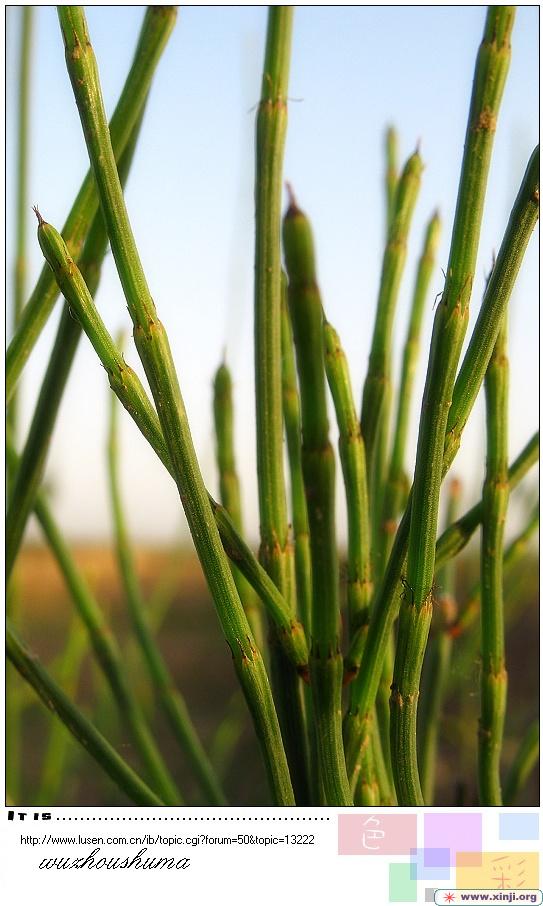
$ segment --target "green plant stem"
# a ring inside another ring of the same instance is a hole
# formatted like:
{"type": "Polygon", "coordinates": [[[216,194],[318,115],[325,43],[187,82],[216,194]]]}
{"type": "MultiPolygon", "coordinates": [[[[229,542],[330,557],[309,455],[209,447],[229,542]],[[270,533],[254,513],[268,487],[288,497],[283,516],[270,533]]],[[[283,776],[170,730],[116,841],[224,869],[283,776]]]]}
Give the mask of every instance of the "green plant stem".
{"type": "MultiPolygon", "coordinates": [[[[224,362],[215,373],[213,405],[216,442],[216,452],[218,468],[221,500],[238,532],[242,535],[243,531],[240,484],[236,468],[234,448],[234,425],[231,375],[224,362]]],[[[233,575],[240,598],[259,649],[264,652],[264,637],[261,617],[257,598],[251,585],[237,567],[232,566],[233,575]]]]}
{"type": "MultiPolygon", "coordinates": [[[[52,719],[49,733],[49,737],[41,771],[40,782],[33,801],[37,805],[49,806],[57,804],[66,770],[68,759],[72,752],[69,744],[70,738],[63,724],[52,719]]],[[[67,696],[71,701],[75,699],[84,656],[87,650],[87,641],[86,634],[78,619],[73,617],[59,666],[59,683],[67,696]]]]}
{"type": "MultiPolygon", "coordinates": [[[[77,610],[86,627],[94,653],[107,678],[119,709],[121,717],[126,723],[149,776],[164,802],[170,805],[180,804],[180,795],[158,750],[139,706],[131,691],[127,678],[123,669],[122,658],[115,639],[92,592],[76,564],[42,494],[38,493],[35,498],[35,513],[58,564],[77,610]]],[[[15,468],[19,459],[8,436],[7,460],[15,468]]]]}
{"type": "MultiPolygon", "coordinates": [[[[366,638],[357,633],[345,658],[345,673],[347,678],[354,678],[350,708],[345,720],[344,732],[348,773],[355,783],[354,773],[357,768],[359,753],[370,733],[371,727],[370,709],[375,699],[383,666],[388,641],[400,602],[402,570],[405,562],[409,526],[410,502],[399,525],[385,574],[374,605],[366,638]],[[360,669],[362,654],[364,655],[364,670],[360,669]]],[[[436,543],[436,569],[440,568],[448,559],[457,555],[467,544],[480,524],[482,516],[482,502],[479,502],[444,532],[436,543]]],[[[539,432],[536,432],[509,468],[509,486],[511,491],[539,459],[539,432]]]]}
{"type": "MultiPolygon", "coordinates": [[[[44,223],[39,238],[46,231],[52,241],[46,241],[44,254],[50,257],[51,265],[72,313],[77,318],[88,337],[108,375],[110,386],[172,476],[174,471],[158,418],[138,377],[126,362],[106,329],[77,267],[70,257],[58,232],[50,225],[44,223]]],[[[271,617],[277,623],[280,639],[301,675],[307,674],[308,650],[303,628],[299,622],[291,617],[289,609],[283,597],[236,530],[226,510],[209,495],[209,499],[225,551],[244,573],[264,603],[271,617]]]]}
{"type": "Polygon", "coordinates": [[[410,592],[401,605],[391,704],[391,745],[396,791],[400,805],[423,805],[416,755],[416,718],[420,676],[432,614],[432,592],[440,485],[442,481],[445,441],[456,372],[469,315],[469,304],[475,268],[485,194],[496,122],[510,59],[510,38],[514,17],[514,7],[489,7],[483,37],[477,59],[445,288],[436,313],[422,407],[413,488],[407,562],[407,582],[410,592]]]}
{"type": "Polygon", "coordinates": [[[64,693],[41,665],[36,657],[27,650],[8,623],[6,630],[6,644],[7,656],[22,676],[35,690],[47,708],[57,715],[77,741],[95,760],[129,798],[136,804],[142,806],[160,806],[164,804],[146,785],[109,744],[64,693]]]}
{"type": "MultiPolygon", "coordinates": [[[[281,224],[282,172],[287,123],[287,99],[293,15],[293,7],[271,6],[268,13],[265,55],[260,99],[256,121],[254,340],[257,465],[261,540],[260,561],[286,599],[293,569],[293,550],[289,539],[283,459],[281,352],[281,224]]],[[[270,634],[271,671],[274,691],[297,802],[308,804],[309,790],[306,744],[299,745],[306,738],[300,684],[278,648],[273,630],[270,634]]]]}
{"type": "MultiPolygon", "coordinates": [[[[452,641],[448,630],[454,620],[456,613],[455,577],[456,573],[454,560],[448,560],[437,575],[437,588],[436,601],[439,606],[436,631],[428,647],[427,661],[422,674],[418,739],[421,776],[421,785],[424,801],[429,805],[433,805],[438,751],[438,741],[444,698],[450,667],[452,641]]],[[[446,518],[446,526],[455,521],[458,512],[460,495],[460,482],[454,479],[449,485],[446,518]]]]}
{"type": "MultiPolygon", "coordinates": [[[[48,452],[60,405],[81,335],[81,326],[66,302],[63,309],[54,345],[40,391],[14,483],[10,493],[6,521],[6,577],[10,575],[21,544],[28,517],[32,510],[36,493],[42,481],[48,452]]],[[[99,285],[102,263],[107,249],[108,239],[101,213],[97,212],[89,230],[79,262],[82,278],[86,283],[90,294],[95,295],[99,285]]],[[[136,124],[132,135],[119,161],[119,175],[124,185],[131,165],[142,121],[143,112],[136,124]]]]}
{"type": "Polygon", "coordinates": [[[503,802],[505,806],[513,805],[518,795],[526,783],[539,758],[539,721],[535,720],[529,727],[520,745],[505,781],[503,792],[503,802]]]}
{"type": "Polygon", "coordinates": [[[386,236],[387,238],[394,218],[395,204],[395,198],[398,181],[398,138],[396,130],[393,126],[389,126],[386,131],[385,140],[385,153],[386,159],[385,182],[386,212],[386,236]]]}
{"type": "Polygon", "coordinates": [[[372,511],[378,503],[373,492],[374,474],[379,475],[376,454],[379,428],[382,422],[383,408],[391,379],[392,331],[399,288],[405,262],[407,237],[420,184],[422,164],[419,154],[415,152],[407,161],[396,189],[394,215],[389,231],[383,258],[378,300],[367,374],[364,385],[361,416],[361,428],[365,446],[368,479],[372,511]]]}
{"type": "MultiPolygon", "coordinates": [[[[503,559],[503,568],[504,574],[511,571],[522,558],[529,542],[539,528],[539,501],[535,507],[525,527],[507,547],[504,552],[503,559]]],[[[463,635],[473,624],[479,615],[481,598],[481,584],[479,580],[468,595],[467,602],[461,613],[449,629],[449,635],[455,639],[463,635]]],[[[514,487],[509,478],[510,488],[514,487]]]]}
{"type": "Polygon", "coordinates": [[[385,537],[384,543],[385,551],[384,560],[387,561],[395,532],[397,516],[408,493],[409,483],[405,470],[405,456],[409,425],[409,420],[415,375],[420,351],[420,337],[423,315],[429,287],[435,265],[436,253],[441,231],[441,221],[437,211],[429,221],[426,231],[421,255],[419,259],[406,340],[404,345],[395,426],[393,435],[392,448],[382,515],[382,526],[385,537]]]}
{"type": "Polygon", "coordinates": [[[312,599],[311,560],[308,517],[302,470],[300,405],[297,382],[292,330],[288,308],[286,275],[283,282],[281,330],[282,344],[282,388],[283,410],[290,473],[293,529],[295,546],[296,585],[298,613],[308,635],[311,630],[311,605],[312,599]]]}
{"type": "Polygon", "coordinates": [[[371,569],[370,526],[365,451],[352,393],[348,363],[337,333],[329,323],[325,321],[323,329],[325,364],[327,378],[334,404],[339,431],[339,448],[346,496],[348,525],[348,579],[347,596],[350,634],[368,623],[369,607],[373,590],[371,569]]]}
{"type": "MultiPolygon", "coordinates": [[[[177,12],[175,7],[159,6],[147,8],[132,65],[110,123],[109,127],[115,158],[118,162],[142,110],[156,66],[175,23],[177,12]]],[[[6,358],[6,399],[10,400],[25,364],[51,312],[58,295],[58,288],[48,267],[44,267],[36,285],[24,309],[20,324],[9,345],[6,358]]],[[[77,261],[86,235],[98,208],[99,201],[93,176],[89,169],[75,200],[62,231],[71,256],[77,261]]]]}
{"type": "MultiPolygon", "coordinates": [[[[30,6],[21,8],[20,17],[21,21],[18,80],[19,89],[18,100],[17,144],[16,205],[15,224],[16,242],[12,322],[13,332],[18,328],[25,300],[27,265],[26,237],[28,221],[29,121],[31,56],[34,10],[30,6]]],[[[17,398],[12,396],[7,416],[14,438],[17,438],[17,398]]]]}
{"type": "Polygon", "coordinates": [[[485,379],[487,452],[485,481],[483,487],[483,508],[481,550],[481,714],[479,726],[479,789],[481,805],[502,805],[500,772],[501,751],[506,710],[507,686],[507,674],[505,660],[505,639],[503,609],[503,540],[509,493],[507,461],[508,439],[508,388],[507,329],[505,321],[501,328],[485,379]]]}
{"type": "Polygon", "coordinates": [[[335,534],[335,465],[333,451],[329,441],[325,378],[322,305],[317,284],[313,240],[309,223],[291,196],[283,224],[283,240],[287,273],[289,278],[288,299],[294,338],[300,390],[302,434],[302,464],[310,531],[313,588],[312,627],[312,644],[310,656],[310,672],[320,771],[327,805],[351,805],[352,799],[346,773],[341,728],[341,706],[342,660],[340,650],[339,572],[335,534]]]}
{"type": "Polygon", "coordinates": [[[118,562],[131,621],[151,680],[156,690],[157,696],[175,737],[186,755],[189,764],[209,804],[216,806],[226,806],[226,798],[192,721],[184,698],[176,688],[174,680],[161,654],[150,629],[128,535],[121,497],[119,473],[118,418],[118,404],[115,395],[111,394],[108,452],[109,482],[118,562]]]}
{"type": "Polygon", "coordinates": [[[261,655],[254,643],[221,542],[196,457],[183,401],[165,329],[160,321],[144,275],[132,232],[117,172],[104,109],[97,67],[82,9],[78,7],[58,7],[58,13],[65,45],[67,66],[76,100],[113,254],[134,327],[134,338],[154,399],[181,499],[198,555],[214,601],[225,638],[230,648],[236,671],[244,692],[262,750],[274,803],[284,805],[294,804],[292,788],[273,700],[261,655]]]}

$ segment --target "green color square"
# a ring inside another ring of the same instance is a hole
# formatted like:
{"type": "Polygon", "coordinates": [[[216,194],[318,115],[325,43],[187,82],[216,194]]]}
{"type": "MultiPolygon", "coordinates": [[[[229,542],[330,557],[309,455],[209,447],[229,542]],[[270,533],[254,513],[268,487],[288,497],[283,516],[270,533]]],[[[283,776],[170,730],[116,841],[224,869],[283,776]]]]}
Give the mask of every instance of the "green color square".
{"type": "Polygon", "coordinates": [[[389,902],[417,902],[417,881],[410,878],[410,863],[391,863],[389,866],[389,902]]]}

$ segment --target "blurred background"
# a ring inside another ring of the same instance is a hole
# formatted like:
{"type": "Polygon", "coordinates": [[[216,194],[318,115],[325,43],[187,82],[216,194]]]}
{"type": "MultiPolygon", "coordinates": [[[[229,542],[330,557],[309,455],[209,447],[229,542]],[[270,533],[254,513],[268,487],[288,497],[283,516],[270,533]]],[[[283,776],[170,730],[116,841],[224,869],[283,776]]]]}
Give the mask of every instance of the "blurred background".
{"type": "MultiPolygon", "coordinates": [[[[350,364],[355,398],[360,400],[370,343],[384,240],[384,133],[390,123],[399,131],[401,165],[419,144],[425,168],[412,226],[395,330],[396,376],[425,225],[437,206],[443,219],[443,232],[423,330],[421,363],[427,361],[434,296],[442,289],[453,219],[474,63],[484,24],[484,7],[301,7],[295,12],[285,173],[314,228],[320,285],[327,316],[340,334],[350,364]]],[[[258,538],[252,333],[254,129],[264,50],[266,11],[264,7],[183,7],[155,76],[126,192],[128,211],[151,291],[169,337],[206,486],[217,493],[212,424],[212,379],[224,354],[234,380],[237,462],[242,481],[246,534],[255,546],[258,538]]],[[[124,412],[120,418],[123,494],[145,594],[164,606],[160,637],[189,701],[193,696],[203,735],[242,801],[255,805],[262,786],[259,761],[199,569],[190,552],[190,538],[173,483],[124,412]],[[237,759],[252,770],[235,771],[237,759]],[[232,718],[221,731],[225,712],[232,718]]],[[[90,345],[83,337],[66,390],[48,458],[46,481],[54,511],[96,593],[127,645],[126,620],[110,544],[112,532],[106,475],[107,379],[90,345]]],[[[54,7],[34,8],[29,199],[60,230],[89,164],[65,64],[62,40],[54,7]]],[[[472,300],[473,326],[494,250],[498,248],[531,151],[538,140],[538,8],[519,7],[514,31],[512,61],[497,129],[472,300]]],[[[514,459],[538,425],[538,241],[532,237],[510,306],[510,458],[514,459]]],[[[61,653],[71,625],[70,606],[61,579],[31,519],[19,568],[23,625],[29,638],[48,662],[61,653]]],[[[511,759],[523,731],[537,712],[537,560],[533,552],[512,587],[518,600],[510,653],[524,667],[517,677],[510,668],[510,712],[505,758],[511,759]]],[[[87,16],[108,113],[112,112],[128,70],[144,13],[142,7],[88,7],[87,16]]],[[[18,85],[17,66],[21,8],[7,8],[6,115],[7,299],[12,298],[18,85]]],[[[460,794],[447,771],[457,771],[455,735],[461,732],[475,744],[478,704],[475,642],[464,698],[454,698],[440,773],[440,804],[453,804],[460,794]]],[[[484,463],[484,408],[480,398],[468,425],[453,472],[462,482],[465,507],[480,497],[484,463]]],[[[61,314],[58,303],[25,369],[21,383],[20,441],[25,437],[61,314]]],[[[107,255],[96,303],[111,333],[128,327],[129,319],[111,254],[107,255]]],[[[22,788],[31,796],[43,750],[43,726],[49,718],[30,703],[36,719],[24,726],[30,738],[22,788]]],[[[520,531],[537,498],[537,477],[531,473],[511,500],[508,538],[520,531]]],[[[59,794],[64,803],[103,796],[111,803],[118,793],[81,786],[76,764],[59,794]]],[[[28,291],[33,287],[43,263],[32,216],[28,220],[28,291]]],[[[98,706],[104,693],[84,655],[79,695],[98,706]]],[[[477,567],[476,540],[460,565],[460,596],[467,597],[477,567]]],[[[408,455],[413,466],[425,364],[417,378],[408,455]]],[[[338,483],[338,531],[344,543],[346,522],[342,485],[338,483]]],[[[145,683],[133,654],[133,682],[145,698],[145,683]]],[[[132,341],[125,357],[144,380],[132,341]]],[[[475,787],[461,793],[470,805],[475,787]]],[[[475,755],[466,741],[467,763],[475,755]]]]}

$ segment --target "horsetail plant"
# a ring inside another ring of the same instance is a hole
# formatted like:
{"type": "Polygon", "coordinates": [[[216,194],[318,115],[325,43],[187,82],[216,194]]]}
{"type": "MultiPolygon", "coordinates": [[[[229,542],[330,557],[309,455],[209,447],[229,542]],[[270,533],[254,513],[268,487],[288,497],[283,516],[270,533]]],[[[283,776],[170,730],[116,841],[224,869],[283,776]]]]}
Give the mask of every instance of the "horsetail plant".
{"type": "Polygon", "coordinates": [[[487,443],[485,480],[483,487],[483,508],[481,542],[481,638],[482,660],[481,685],[481,716],[479,730],[479,788],[481,805],[502,805],[500,773],[501,750],[506,708],[507,684],[503,611],[503,537],[509,494],[507,470],[508,450],[508,384],[507,329],[505,320],[500,330],[485,379],[487,443]]]}
{"type": "MultiPolygon", "coordinates": [[[[207,492],[197,459],[169,342],[144,274],[122,193],[154,71],[175,21],[175,8],[150,8],[145,15],[134,61],[110,125],[106,121],[97,65],[82,7],[58,7],[68,71],[91,165],[61,235],[38,214],[38,240],[46,262],[7,351],[7,399],[13,401],[19,376],[60,291],[66,299],[57,336],[20,459],[8,437],[9,488],[6,555],[8,576],[14,567],[31,510],[37,515],[91,641],[90,651],[104,672],[141,761],[145,780],[138,778],[73,703],[76,678],[68,652],[60,688],[7,626],[8,659],[131,800],[144,805],[182,804],[181,795],[148,725],[157,698],[208,803],[225,804],[223,765],[211,766],[162,654],[137,575],[122,506],[117,425],[119,400],[174,481],[260,747],[273,805],[379,806],[431,804],[434,795],[439,724],[445,698],[457,688],[444,682],[453,643],[481,612],[482,660],[479,783],[481,805],[509,803],[526,780],[538,746],[530,727],[501,794],[500,760],[505,714],[505,636],[502,583],[537,524],[537,513],[503,553],[506,497],[539,459],[539,434],[535,434],[510,466],[507,457],[504,339],[509,299],[539,212],[539,148],[530,158],[462,360],[493,139],[509,62],[513,7],[489,7],[477,60],[445,284],[435,316],[419,426],[413,485],[409,488],[406,446],[422,316],[434,267],[440,224],[437,213],[428,223],[418,266],[395,403],[392,372],[394,322],[410,227],[423,170],[418,148],[398,176],[396,131],[386,132],[386,237],[376,313],[360,416],[355,409],[347,361],[336,332],[325,318],[318,287],[312,231],[288,186],[288,207],[280,224],[293,9],[279,6],[269,9],[260,98],[256,113],[254,330],[257,464],[260,541],[258,557],[243,535],[239,482],[235,465],[232,380],[224,362],[214,377],[214,415],[221,504],[207,492]],[[133,631],[124,660],[101,608],[71,554],[40,490],[51,436],[82,329],[106,371],[112,394],[108,456],[111,499],[119,568],[133,631]],[[444,532],[436,537],[441,485],[452,464],[484,379],[487,399],[487,472],[481,500],[458,518],[454,484],[444,532]],[[126,300],[136,349],[149,385],[148,392],[110,335],[93,300],[108,241],[126,300]],[[335,455],[329,435],[327,381],[335,411],[347,508],[345,643],[335,509],[335,455]],[[482,531],[481,581],[458,619],[452,612],[456,557],[481,525],[482,531]],[[128,668],[143,656],[150,681],[131,688],[128,668]],[[441,603],[423,672],[434,603],[441,603]],[[342,688],[345,684],[349,706],[343,720],[342,688]],[[417,712],[421,675],[423,683],[417,740],[417,712]]],[[[242,697],[232,697],[233,721],[221,724],[212,751],[230,752],[240,734],[242,697]]],[[[475,627],[458,652],[472,657],[479,635],[475,627]]],[[[50,796],[50,772],[43,774],[38,798],[50,796]]],[[[63,724],[50,736],[49,767],[63,724]]]]}

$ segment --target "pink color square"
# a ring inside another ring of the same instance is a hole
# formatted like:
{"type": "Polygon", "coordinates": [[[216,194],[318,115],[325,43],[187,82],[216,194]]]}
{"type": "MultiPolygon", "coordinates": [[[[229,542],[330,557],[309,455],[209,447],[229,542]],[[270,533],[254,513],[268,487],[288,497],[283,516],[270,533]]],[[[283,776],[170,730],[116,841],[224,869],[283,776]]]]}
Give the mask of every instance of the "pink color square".
{"type": "Polygon", "coordinates": [[[417,846],[417,814],[397,815],[374,813],[376,814],[344,814],[338,816],[338,854],[343,855],[407,855],[417,846]]]}
{"type": "Polygon", "coordinates": [[[482,852],[456,852],[456,867],[480,867],[482,864],[482,852]]]}
{"type": "Polygon", "coordinates": [[[448,848],[451,852],[451,861],[454,865],[456,853],[460,851],[464,853],[469,851],[482,852],[482,813],[425,813],[424,818],[424,848],[448,848]]]}

